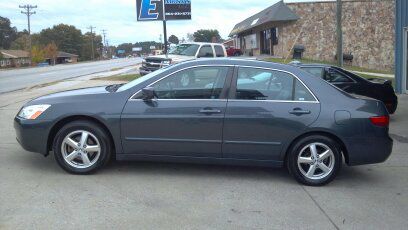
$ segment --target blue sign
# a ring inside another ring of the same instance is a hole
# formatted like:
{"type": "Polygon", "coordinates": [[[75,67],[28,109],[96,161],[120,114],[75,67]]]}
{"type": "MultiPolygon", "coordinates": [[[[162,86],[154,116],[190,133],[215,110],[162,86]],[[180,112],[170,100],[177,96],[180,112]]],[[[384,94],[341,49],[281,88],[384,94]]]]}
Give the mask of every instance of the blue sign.
{"type": "Polygon", "coordinates": [[[191,19],[191,0],[136,0],[137,12],[137,20],[140,21],[168,20],[176,20],[191,19]]]}

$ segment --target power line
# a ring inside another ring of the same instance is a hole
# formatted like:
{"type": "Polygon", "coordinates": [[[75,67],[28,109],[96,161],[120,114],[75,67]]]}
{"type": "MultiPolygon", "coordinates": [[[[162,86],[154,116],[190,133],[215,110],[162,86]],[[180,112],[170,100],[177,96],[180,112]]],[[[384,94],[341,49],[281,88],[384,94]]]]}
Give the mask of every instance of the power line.
{"type": "Polygon", "coordinates": [[[19,5],[19,8],[24,9],[24,11],[21,11],[21,13],[26,15],[27,17],[28,26],[29,44],[30,54],[31,52],[31,48],[32,44],[31,37],[31,29],[30,20],[30,16],[36,14],[36,11],[33,11],[31,10],[37,8],[37,5],[33,6],[34,5],[25,4],[27,5],[19,5]]]}
{"type": "Polygon", "coordinates": [[[31,34],[30,23],[30,16],[37,13],[35,12],[37,11],[33,11],[31,10],[37,8],[37,5],[33,6],[34,5],[30,5],[26,4],[28,5],[19,5],[19,8],[25,9],[25,11],[21,11],[21,13],[26,15],[27,17],[28,25],[28,29],[29,35],[31,34]]]}
{"type": "Polygon", "coordinates": [[[95,57],[94,52],[94,40],[93,29],[97,28],[96,27],[90,26],[86,29],[90,29],[91,37],[91,43],[92,55],[92,59],[93,61],[95,57]]]}
{"type": "Polygon", "coordinates": [[[103,56],[105,57],[107,56],[107,52],[106,37],[106,31],[108,31],[104,29],[100,30],[102,31],[103,37],[103,56]]]}

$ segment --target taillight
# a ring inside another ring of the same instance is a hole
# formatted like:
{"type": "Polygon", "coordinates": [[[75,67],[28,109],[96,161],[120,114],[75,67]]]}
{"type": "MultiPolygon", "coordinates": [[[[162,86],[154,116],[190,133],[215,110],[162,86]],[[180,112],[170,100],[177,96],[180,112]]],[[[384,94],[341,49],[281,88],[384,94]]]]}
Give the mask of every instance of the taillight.
{"type": "Polygon", "coordinates": [[[389,116],[378,116],[374,117],[370,117],[370,120],[372,124],[383,127],[387,127],[389,124],[389,116]]]}

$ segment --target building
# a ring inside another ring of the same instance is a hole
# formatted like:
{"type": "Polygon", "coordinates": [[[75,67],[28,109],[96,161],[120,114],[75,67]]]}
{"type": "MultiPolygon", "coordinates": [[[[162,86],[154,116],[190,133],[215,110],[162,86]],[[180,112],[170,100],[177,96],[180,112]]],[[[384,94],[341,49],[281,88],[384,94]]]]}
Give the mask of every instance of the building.
{"type": "Polygon", "coordinates": [[[395,53],[395,67],[396,87],[396,91],[400,93],[408,93],[408,32],[408,1],[404,0],[396,0],[396,23],[395,30],[396,38],[395,42],[396,46],[395,53]]]}
{"type": "MultiPolygon", "coordinates": [[[[236,46],[241,48],[246,55],[271,55],[281,57],[292,57],[294,46],[299,45],[305,48],[303,55],[307,59],[321,60],[333,62],[336,60],[336,1],[325,2],[321,1],[308,2],[286,3],[282,1],[275,4],[237,24],[230,33],[235,42],[236,46]]],[[[353,55],[352,65],[380,70],[394,70],[395,14],[395,0],[343,0],[342,24],[343,28],[343,47],[344,53],[353,55]]]]}
{"type": "Polygon", "coordinates": [[[31,64],[31,60],[29,54],[29,52],[21,50],[0,50],[0,68],[20,67],[25,66],[30,66],[31,64]]]}
{"type": "MultiPolygon", "coordinates": [[[[78,55],[74,54],[66,53],[67,52],[58,51],[56,61],[55,59],[55,64],[73,63],[77,63],[78,61],[78,55]]],[[[46,62],[47,62],[51,65],[53,64],[51,60],[51,58],[46,58],[46,62]]]]}

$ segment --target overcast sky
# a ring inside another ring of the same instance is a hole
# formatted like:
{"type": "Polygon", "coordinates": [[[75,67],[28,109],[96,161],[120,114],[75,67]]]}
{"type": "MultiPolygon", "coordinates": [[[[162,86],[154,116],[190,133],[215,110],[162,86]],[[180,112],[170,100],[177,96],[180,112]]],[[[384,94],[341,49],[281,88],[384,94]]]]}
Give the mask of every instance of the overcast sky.
{"type": "MultiPolygon", "coordinates": [[[[107,38],[110,44],[118,45],[119,43],[129,42],[133,43],[139,41],[153,40],[158,41],[162,30],[162,22],[137,22],[136,17],[136,0],[27,0],[23,1],[15,0],[2,0],[0,3],[0,16],[9,18],[12,22],[12,26],[16,26],[19,31],[27,28],[27,19],[25,15],[20,13],[19,4],[26,4],[37,5],[36,14],[31,17],[31,28],[32,32],[38,32],[44,29],[60,23],[71,24],[85,32],[90,25],[96,26],[96,33],[100,34],[102,29],[107,29],[107,38]]],[[[174,34],[180,38],[185,37],[187,33],[192,33],[198,29],[218,29],[222,37],[226,38],[235,24],[279,1],[277,0],[192,0],[192,20],[180,21],[168,21],[167,26],[168,36],[174,34]]],[[[295,2],[310,1],[312,0],[287,0],[284,2],[295,2]]]]}

